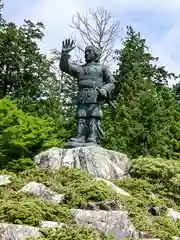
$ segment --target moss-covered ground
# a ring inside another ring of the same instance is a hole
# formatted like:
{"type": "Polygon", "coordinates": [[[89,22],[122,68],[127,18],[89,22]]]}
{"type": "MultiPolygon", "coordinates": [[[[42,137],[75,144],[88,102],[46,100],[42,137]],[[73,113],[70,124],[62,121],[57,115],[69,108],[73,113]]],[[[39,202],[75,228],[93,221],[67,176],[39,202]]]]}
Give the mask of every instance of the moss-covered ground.
{"type": "Polygon", "coordinates": [[[6,174],[11,175],[11,184],[0,187],[0,221],[21,224],[26,224],[34,226],[38,226],[41,220],[46,220],[66,223],[69,226],[58,230],[42,230],[44,236],[38,239],[43,240],[48,239],[52,240],[57,239],[69,240],[74,239],[80,240],[87,239],[92,240],[99,239],[93,231],[75,226],[69,211],[70,208],[83,208],[87,202],[96,202],[100,201],[118,199],[123,202],[128,211],[132,221],[138,230],[147,232],[163,240],[170,240],[174,236],[180,236],[180,221],[175,223],[167,217],[167,209],[171,207],[180,212],[180,161],[168,160],[157,158],[139,158],[133,161],[133,166],[131,171],[132,179],[114,180],[113,182],[118,186],[130,193],[132,197],[125,197],[117,195],[111,191],[103,182],[97,182],[90,177],[87,173],[80,170],[64,167],[55,173],[50,171],[37,169],[30,169],[16,174],[11,172],[1,171],[0,174],[6,174]],[[44,184],[53,190],[66,196],[66,202],[60,205],[47,202],[32,196],[27,196],[26,194],[16,192],[30,181],[36,181],[44,184]],[[151,209],[158,209],[156,215],[151,209]]]}

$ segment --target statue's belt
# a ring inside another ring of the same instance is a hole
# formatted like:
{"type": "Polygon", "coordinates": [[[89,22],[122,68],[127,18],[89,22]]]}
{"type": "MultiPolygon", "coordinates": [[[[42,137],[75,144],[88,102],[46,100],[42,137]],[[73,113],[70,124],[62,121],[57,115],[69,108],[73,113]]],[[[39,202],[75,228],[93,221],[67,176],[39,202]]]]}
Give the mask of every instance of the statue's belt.
{"type": "Polygon", "coordinates": [[[97,90],[92,87],[90,88],[84,88],[79,90],[79,95],[85,97],[90,97],[92,93],[94,96],[94,94],[97,95],[97,90]]]}
{"type": "Polygon", "coordinates": [[[88,94],[93,93],[98,92],[96,91],[98,90],[93,87],[87,87],[89,88],[85,87],[87,88],[83,88],[81,89],[80,87],[79,92],[80,93],[86,93],[84,94],[88,93],[86,94],[90,93],[88,94]]]}
{"type": "Polygon", "coordinates": [[[93,90],[97,90],[93,87],[95,86],[90,86],[92,87],[85,87],[79,88],[79,91],[84,91],[93,90]]]}

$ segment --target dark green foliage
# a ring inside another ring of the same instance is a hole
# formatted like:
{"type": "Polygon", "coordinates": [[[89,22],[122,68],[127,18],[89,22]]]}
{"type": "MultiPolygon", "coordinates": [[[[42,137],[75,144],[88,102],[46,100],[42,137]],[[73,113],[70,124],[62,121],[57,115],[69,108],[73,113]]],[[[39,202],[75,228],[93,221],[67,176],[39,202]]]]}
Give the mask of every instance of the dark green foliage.
{"type": "Polygon", "coordinates": [[[173,85],[173,90],[175,94],[175,98],[178,104],[180,110],[180,83],[176,83],[178,84],[173,85]]]}
{"type": "Polygon", "coordinates": [[[44,27],[42,23],[35,24],[30,21],[25,21],[24,25],[18,27],[13,23],[4,23],[3,27],[1,27],[0,36],[0,47],[1,51],[0,58],[0,74],[1,98],[10,95],[15,98],[25,97],[31,99],[36,99],[44,94],[43,92],[45,84],[47,83],[48,78],[53,77],[53,73],[50,70],[50,63],[43,54],[41,54],[37,45],[36,40],[41,40],[43,36],[42,30],[44,27]]]}
{"type": "Polygon", "coordinates": [[[116,51],[118,63],[118,69],[116,73],[116,76],[120,85],[118,86],[122,88],[122,84],[124,84],[129,77],[134,71],[137,67],[139,68],[141,75],[140,74],[141,79],[139,80],[145,79],[143,78],[149,79],[158,84],[167,84],[169,79],[178,79],[176,78],[180,77],[173,73],[170,73],[165,70],[165,66],[157,66],[158,57],[153,57],[148,48],[146,45],[146,40],[142,38],[140,32],[136,33],[134,29],[130,26],[127,26],[126,36],[123,41],[123,46],[122,50],[118,50],[116,51]]]}
{"type": "Polygon", "coordinates": [[[119,82],[120,92],[117,101],[116,111],[113,113],[105,115],[104,123],[104,127],[106,131],[106,138],[104,142],[104,147],[115,149],[127,153],[133,157],[150,155],[155,156],[172,157],[179,158],[179,149],[180,126],[179,128],[180,116],[178,112],[178,108],[173,91],[165,85],[158,85],[154,83],[154,79],[168,79],[172,74],[165,72],[154,66],[152,62],[154,59],[150,53],[148,52],[145,44],[145,40],[140,38],[140,34],[136,34],[130,27],[127,31],[127,36],[123,44],[123,48],[119,55],[119,70],[117,71],[116,78],[119,82]]]}
{"type": "Polygon", "coordinates": [[[0,98],[11,96],[12,99],[16,100],[16,104],[24,111],[40,117],[45,116],[50,116],[56,120],[55,123],[58,124],[59,120],[62,116],[62,108],[59,100],[60,84],[61,81],[57,77],[54,71],[54,66],[53,61],[48,59],[39,49],[38,42],[42,40],[44,36],[44,25],[40,22],[34,23],[29,20],[25,20],[23,25],[19,26],[12,22],[5,21],[1,16],[0,22],[1,26],[0,31],[0,98]]]}

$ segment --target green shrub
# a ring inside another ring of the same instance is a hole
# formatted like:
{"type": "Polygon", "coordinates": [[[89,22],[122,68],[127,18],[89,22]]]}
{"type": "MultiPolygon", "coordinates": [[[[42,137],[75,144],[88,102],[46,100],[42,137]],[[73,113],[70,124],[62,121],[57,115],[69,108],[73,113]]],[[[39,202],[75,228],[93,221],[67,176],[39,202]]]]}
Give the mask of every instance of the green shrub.
{"type": "Polygon", "coordinates": [[[180,211],[180,205],[177,200],[180,196],[178,189],[179,184],[178,171],[178,162],[170,161],[166,164],[167,160],[148,158],[139,158],[140,160],[133,160],[132,172],[134,177],[130,179],[114,180],[115,184],[131,194],[131,197],[117,195],[110,190],[104,183],[97,182],[86,172],[79,169],[75,169],[67,167],[63,167],[58,170],[53,172],[48,170],[33,168],[22,171],[16,174],[3,170],[0,174],[10,174],[12,183],[6,186],[0,186],[0,193],[0,221],[6,221],[14,223],[22,223],[37,226],[41,220],[49,220],[67,223],[69,225],[66,229],[60,230],[51,230],[39,239],[63,239],[67,234],[67,239],[77,238],[82,239],[97,239],[95,235],[83,229],[74,227],[74,223],[69,212],[69,208],[83,208],[89,202],[93,202],[116,199],[121,201],[127,210],[132,221],[137,230],[150,233],[154,236],[163,240],[172,239],[172,236],[180,236],[180,220],[175,223],[167,216],[167,208],[173,208],[180,211]],[[66,202],[60,205],[47,202],[31,196],[27,196],[22,193],[17,193],[18,190],[31,181],[36,181],[45,185],[58,193],[65,194],[66,202]],[[149,209],[155,208],[159,211],[156,215],[149,209]],[[160,174],[156,174],[158,170],[160,174]],[[173,171],[175,175],[173,176],[173,171]]]}
{"type": "Polygon", "coordinates": [[[149,178],[153,183],[156,183],[158,181],[162,181],[164,182],[170,179],[176,175],[176,174],[180,174],[180,161],[176,160],[171,160],[160,158],[144,157],[140,157],[134,160],[133,161],[133,167],[131,173],[132,176],[138,178],[145,179],[149,178]]]}
{"type": "Polygon", "coordinates": [[[133,196],[130,198],[121,197],[121,200],[125,205],[131,218],[133,223],[137,229],[142,231],[151,233],[154,236],[159,238],[163,240],[172,239],[173,236],[180,236],[179,222],[174,223],[167,215],[167,208],[173,208],[176,210],[180,210],[180,194],[178,190],[180,181],[179,182],[180,162],[175,160],[170,160],[159,158],[145,157],[147,158],[140,157],[137,159],[133,160],[131,173],[133,178],[129,179],[119,180],[115,180],[114,183],[118,186],[129,192],[133,196]],[[149,209],[149,207],[159,209],[159,213],[155,216],[149,209]]]}
{"type": "MultiPolygon", "coordinates": [[[[88,228],[79,227],[74,225],[70,226],[64,226],[60,229],[41,229],[41,233],[44,235],[41,237],[36,238],[36,240],[47,240],[45,239],[52,240],[86,240],[84,239],[91,240],[112,240],[114,239],[108,236],[101,236],[99,237],[97,233],[95,233],[92,229],[88,228]]],[[[30,239],[33,240],[33,238],[30,239]]]]}
{"type": "MultiPolygon", "coordinates": [[[[110,190],[105,183],[101,183],[91,179],[91,178],[87,172],[80,170],[66,167],[62,167],[59,171],[53,172],[48,170],[36,169],[34,168],[20,172],[16,175],[12,173],[11,179],[12,183],[6,186],[0,187],[0,194],[2,201],[1,200],[0,214],[1,218],[14,223],[18,221],[23,223],[36,225],[40,219],[53,220],[58,213],[61,209],[78,208],[82,208],[89,202],[93,202],[102,201],[108,199],[116,199],[117,195],[110,191],[110,190]],[[54,205],[44,202],[36,198],[30,197],[29,198],[25,195],[21,193],[15,193],[20,189],[26,184],[32,181],[36,181],[36,182],[45,184],[48,187],[60,194],[65,194],[66,201],[62,206],[53,207],[54,205]],[[47,219],[48,214],[52,216],[47,219]],[[37,210],[38,214],[35,214],[37,210]],[[22,218],[23,215],[26,218],[22,218]]],[[[2,171],[0,172],[6,174],[8,171],[2,171]]],[[[60,217],[57,218],[60,220],[60,217]]]]}
{"type": "Polygon", "coordinates": [[[164,197],[167,197],[172,200],[176,202],[176,204],[180,205],[180,195],[179,191],[180,185],[180,161],[178,160],[170,160],[159,158],[145,157],[147,158],[140,157],[137,159],[133,160],[133,167],[131,173],[132,176],[139,179],[143,179],[147,181],[149,183],[153,184],[154,188],[154,192],[155,192],[164,197]]]}
{"type": "Polygon", "coordinates": [[[14,103],[10,100],[5,98],[0,100],[0,119],[1,117],[0,126],[0,167],[2,168],[6,166],[9,161],[14,160],[8,167],[8,169],[13,169],[18,171],[23,169],[23,164],[25,168],[29,167],[30,161],[26,158],[31,158],[43,149],[48,148],[54,146],[61,146],[64,140],[63,137],[58,139],[57,136],[57,130],[52,122],[33,116],[31,116],[18,109],[14,103]],[[22,167],[20,162],[22,159],[22,167]]]}
{"type": "Polygon", "coordinates": [[[34,167],[34,161],[30,158],[20,158],[16,160],[9,161],[7,165],[7,169],[9,170],[18,173],[16,172],[24,171],[26,169],[30,169],[34,167]]]}
{"type": "Polygon", "coordinates": [[[13,195],[11,195],[11,199],[4,201],[6,200],[1,200],[0,203],[0,220],[3,221],[10,222],[16,224],[26,224],[34,226],[38,226],[41,220],[54,221],[68,223],[72,223],[73,221],[70,216],[68,208],[66,207],[61,206],[57,204],[50,203],[47,201],[43,201],[39,199],[34,198],[30,198],[22,195],[15,196],[15,193],[13,197],[13,195]]]}
{"type": "Polygon", "coordinates": [[[41,182],[55,191],[59,193],[64,193],[66,197],[66,205],[73,208],[82,208],[88,201],[95,202],[102,201],[108,199],[113,199],[117,198],[116,194],[110,191],[110,190],[105,183],[101,183],[91,179],[90,175],[86,172],[81,170],[67,167],[61,167],[57,172],[52,172],[47,170],[33,169],[19,173],[19,179],[23,179],[19,182],[22,187],[21,181],[27,183],[33,180],[34,181],[41,182]]]}
{"type": "Polygon", "coordinates": [[[63,227],[62,229],[58,229],[54,230],[50,229],[45,230],[43,228],[41,232],[42,232],[44,236],[42,237],[37,238],[37,240],[47,240],[45,239],[54,240],[85,240],[83,239],[92,240],[97,240],[97,237],[95,233],[90,229],[82,228],[75,226],[71,227],[63,227]]]}

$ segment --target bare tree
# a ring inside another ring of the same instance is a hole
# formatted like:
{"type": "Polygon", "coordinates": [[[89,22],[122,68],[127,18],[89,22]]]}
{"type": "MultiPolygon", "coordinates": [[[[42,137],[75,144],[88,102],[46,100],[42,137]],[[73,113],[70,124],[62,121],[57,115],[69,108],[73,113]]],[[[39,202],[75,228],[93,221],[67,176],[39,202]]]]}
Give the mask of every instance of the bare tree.
{"type": "MultiPolygon", "coordinates": [[[[96,47],[100,50],[101,54],[101,61],[104,62],[111,62],[113,58],[114,49],[114,45],[120,33],[120,22],[118,21],[113,21],[112,16],[108,11],[101,7],[99,7],[95,10],[89,9],[89,12],[85,13],[81,13],[77,12],[72,18],[72,24],[70,25],[76,32],[80,34],[81,38],[86,45],[92,45],[96,47]]],[[[77,41],[76,40],[76,44],[78,48],[82,51],[83,51],[82,47],[78,44],[77,45],[77,41]]]]}

